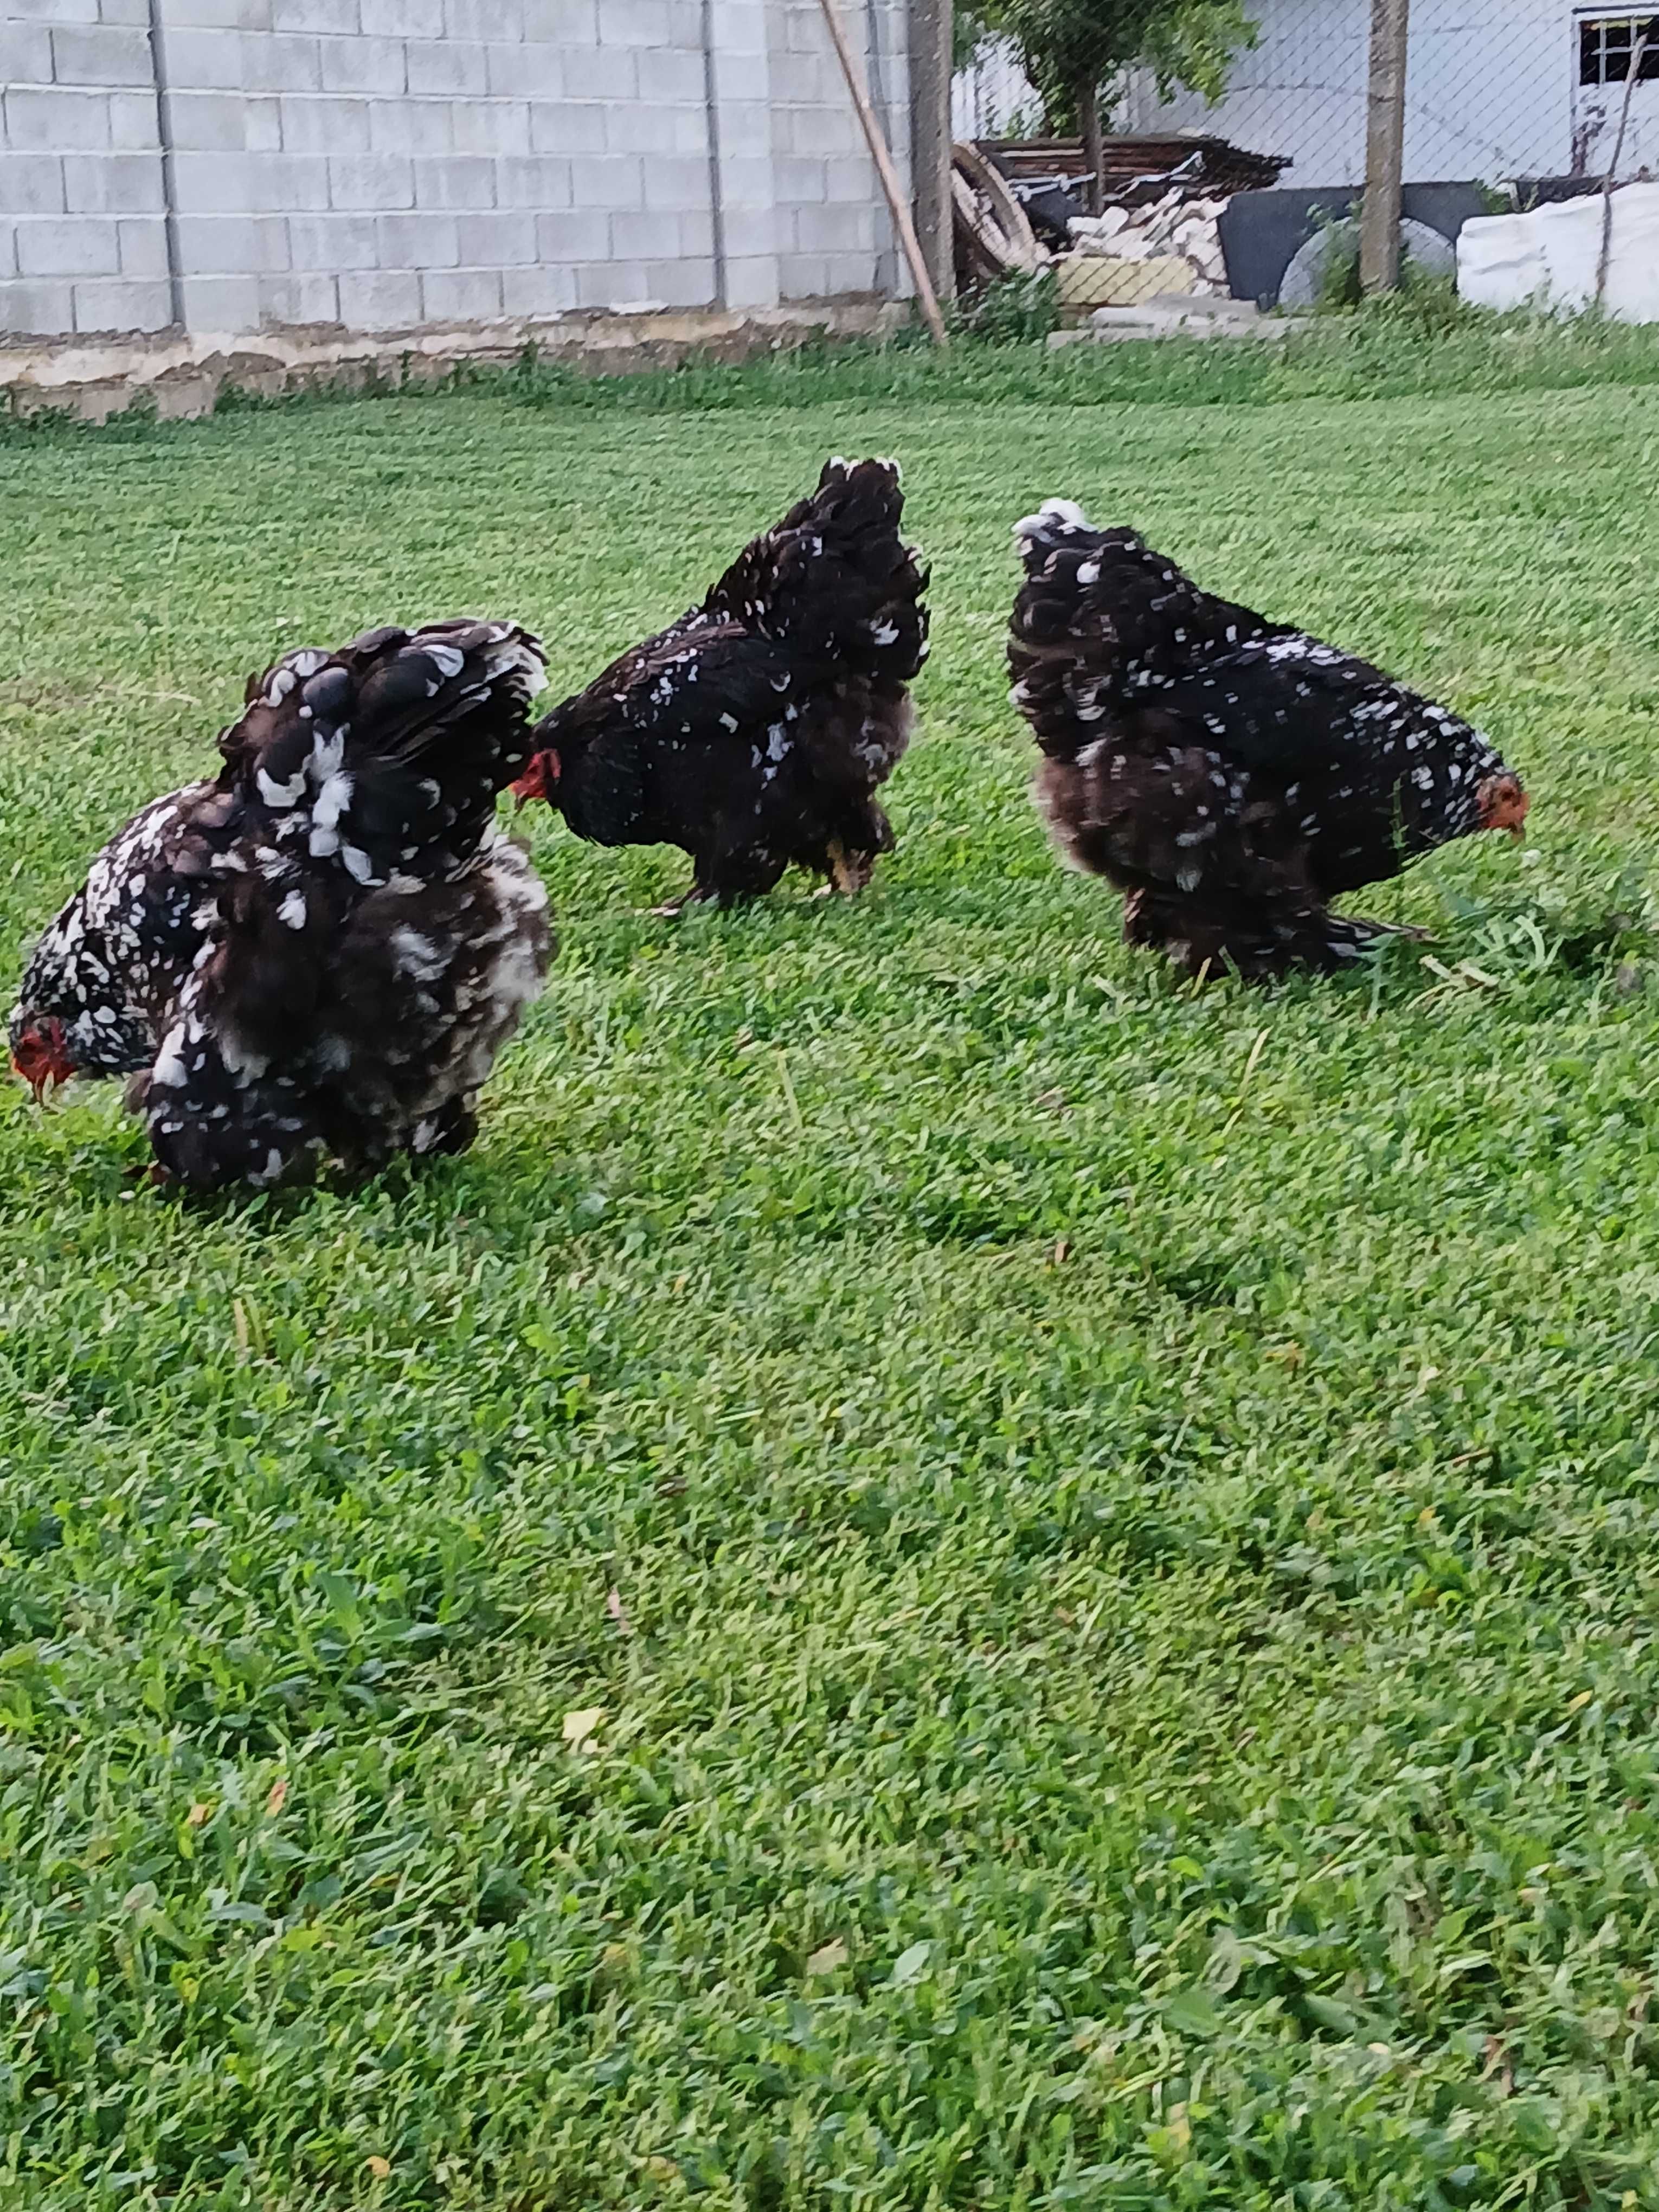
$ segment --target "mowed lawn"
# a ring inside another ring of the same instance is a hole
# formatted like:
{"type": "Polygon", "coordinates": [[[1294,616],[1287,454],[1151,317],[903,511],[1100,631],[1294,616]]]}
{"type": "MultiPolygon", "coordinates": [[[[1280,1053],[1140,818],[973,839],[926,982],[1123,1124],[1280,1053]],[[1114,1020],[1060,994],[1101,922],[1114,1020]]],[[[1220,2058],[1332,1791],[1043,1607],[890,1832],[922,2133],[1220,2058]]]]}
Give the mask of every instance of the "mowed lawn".
{"type": "Polygon", "coordinates": [[[890,790],[901,847],[856,908],[786,890],[746,913],[647,918],[687,872],[676,853],[603,854],[526,815],[563,939],[549,993],[497,1071],[472,1155],[363,1188],[187,1208],[134,1182],[143,1143],[112,1087],[0,1101],[0,2203],[13,2208],[752,2208],[1646,2206],[1659,2204],[1659,973],[1643,930],[1659,812],[1659,400],[1611,388],[1254,407],[928,404],[571,413],[489,392],[359,403],[0,447],[0,953],[7,969],[130,810],[208,763],[247,672],[297,643],[462,610],[518,616],[544,633],[561,690],[682,607],[838,451],[901,454],[936,606],[918,741],[890,790]],[[1535,793],[1528,845],[1474,840],[1370,902],[1437,932],[1353,979],[1194,993],[1119,944],[1115,898],[1056,867],[1024,795],[1030,752],[1001,669],[1014,517],[1057,491],[1142,529],[1208,583],[1362,650],[1483,720],[1535,793]]]}

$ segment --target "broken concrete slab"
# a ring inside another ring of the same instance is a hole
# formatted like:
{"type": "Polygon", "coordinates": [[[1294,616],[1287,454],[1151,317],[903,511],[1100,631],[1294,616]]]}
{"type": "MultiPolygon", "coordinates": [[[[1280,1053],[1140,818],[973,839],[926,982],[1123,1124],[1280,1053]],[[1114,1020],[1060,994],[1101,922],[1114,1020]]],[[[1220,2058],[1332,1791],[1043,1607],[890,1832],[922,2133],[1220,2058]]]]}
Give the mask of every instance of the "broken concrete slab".
{"type": "Polygon", "coordinates": [[[1253,301],[1166,293],[1126,306],[1106,306],[1095,310],[1085,327],[1054,334],[1048,341],[1050,347],[1080,342],[1179,336],[1200,337],[1246,337],[1279,340],[1294,328],[1304,326],[1310,318],[1264,314],[1253,301]]]}
{"type": "Polygon", "coordinates": [[[817,338],[889,334],[908,319],[908,307],[866,295],[742,313],[705,310],[577,314],[357,334],[337,325],[290,325],[248,335],[155,333],[0,343],[0,406],[22,416],[52,410],[96,422],[142,404],[164,420],[194,417],[210,413],[226,386],[265,398],[310,389],[433,383],[465,366],[511,366],[533,347],[538,360],[599,377],[677,366],[692,357],[731,362],[795,349],[817,338]]]}

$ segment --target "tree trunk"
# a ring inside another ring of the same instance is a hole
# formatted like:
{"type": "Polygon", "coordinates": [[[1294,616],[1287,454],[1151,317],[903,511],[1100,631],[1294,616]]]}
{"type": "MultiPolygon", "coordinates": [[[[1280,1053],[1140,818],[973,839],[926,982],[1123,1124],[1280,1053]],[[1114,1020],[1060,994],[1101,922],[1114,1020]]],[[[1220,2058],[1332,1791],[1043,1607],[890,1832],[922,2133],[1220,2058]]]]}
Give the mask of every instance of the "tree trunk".
{"type": "Polygon", "coordinates": [[[1103,161],[1098,87],[1092,80],[1079,82],[1075,90],[1074,97],[1087,178],[1087,205],[1090,215],[1098,216],[1103,209],[1103,161]]]}

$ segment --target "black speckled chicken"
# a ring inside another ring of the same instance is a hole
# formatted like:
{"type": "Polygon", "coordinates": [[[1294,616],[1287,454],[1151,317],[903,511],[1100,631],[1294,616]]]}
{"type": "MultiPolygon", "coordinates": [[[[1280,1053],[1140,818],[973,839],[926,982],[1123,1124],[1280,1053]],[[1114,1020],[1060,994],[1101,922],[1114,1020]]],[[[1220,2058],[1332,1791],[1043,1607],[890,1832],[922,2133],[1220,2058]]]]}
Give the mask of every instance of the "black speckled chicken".
{"type": "Polygon", "coordinates": [[[475,1093],[544,977],[552,952],[544,891],[522,851],[497,829],[495,800],[530,756],[529,703],[544,682],[540,645],[512,624],[466,621],[368,632],[337,651],[296,650],[248,684],[246,713],[221,736],[223,772],[153,802],[116,835],[36,947],[9,1022],[13,1066],[37,1092],[74,1076],[128,1075],[130,1103],[146,1121],[160,1179],[198,1188],[271,1185],[306,1174],[325,1158],[364,1173],[397,1155],[460,1151],[473,1139],[475,1093]]]}
{"type": "Polygon", "coordinates": [[[1158,948],[1188,972],[1269,976],[1297,965],[1333,969],[1354,961],[1383,927],[1331,913],[1332,899],[1399,872],[1410,859],[1478,830],[1521,830],[1529,803],[1520,781],[1479,730],[1352,655],[1204,592],[1128,530],[1095,530],[1075,504],[1054,500],[1015,528],[1027,578],[1014,605],[1009,653],[1014,697],[1043,750],[1034,794],[1065,857],[1125,891],[1125,940],[1158,948]]]}
{"type": "Polygon", "coordinates": [[[673,843],[692,856],[694,884],[664,912],[696,902],[734,902],[769,892],[791,864],[825,876],[848,896],[866,886],[878,855],[892,848],[892,830],[874,795],[906,750],[912,718],[908,687],[927,656],[926,574],[899,534],[903,498],[894,463],[832,461],[824,467],[817,491],[745,549],[703,601],[663,633],[631,649],[537,726],[534,758],[515,787],[520,799],[546,798],[579,836],[603,845],[673,843]]]}

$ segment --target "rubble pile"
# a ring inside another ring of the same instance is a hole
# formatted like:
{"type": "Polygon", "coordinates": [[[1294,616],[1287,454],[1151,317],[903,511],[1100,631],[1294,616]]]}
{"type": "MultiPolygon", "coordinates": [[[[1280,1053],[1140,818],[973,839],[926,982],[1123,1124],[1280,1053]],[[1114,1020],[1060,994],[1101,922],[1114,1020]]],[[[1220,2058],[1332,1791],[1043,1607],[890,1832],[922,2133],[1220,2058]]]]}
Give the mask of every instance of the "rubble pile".
{"type": "Polygon", "coordinates": [[[1195,198],[1176,187],[1144,206],[1110,205],[1098,216],[1075,216],[1069,222],[1073,252],[1128,262],[1176,259],[1185,262],[1192,273],[1190,290],[1200,296],[1226,296],[1229,286],[1217,220],[1228,204],[1228,198],[1195,198]]]}

